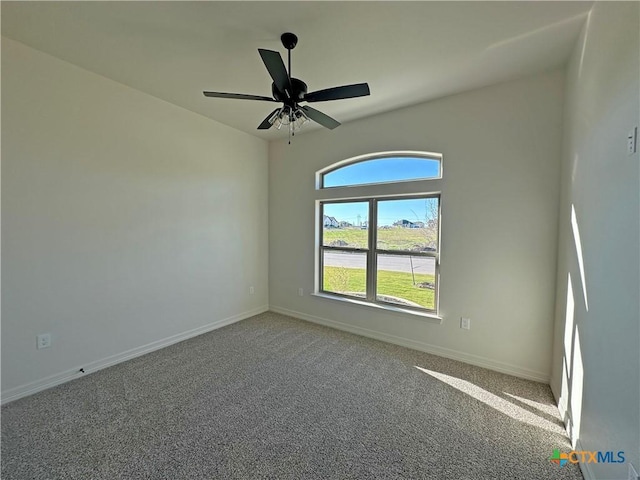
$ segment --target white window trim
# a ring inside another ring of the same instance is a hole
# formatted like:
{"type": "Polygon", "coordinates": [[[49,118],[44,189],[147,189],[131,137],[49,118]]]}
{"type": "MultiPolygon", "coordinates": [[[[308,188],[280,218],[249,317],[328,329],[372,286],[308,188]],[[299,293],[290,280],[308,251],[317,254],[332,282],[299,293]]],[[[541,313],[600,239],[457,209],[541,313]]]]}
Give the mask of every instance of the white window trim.
{"type": "Polygon", "coordinates": [[[395,306],[388,304],[381,304],[358,300],[354,298],[321,292],[315,292],[310,295],[318,298],[341,302],[354,306],[359,307],[373,308],[373,309],[385,311],[397,314],[409,315],[434,324],[443,324],[443,316],[427,311],[405,309],[399,306],[395,306]]]}

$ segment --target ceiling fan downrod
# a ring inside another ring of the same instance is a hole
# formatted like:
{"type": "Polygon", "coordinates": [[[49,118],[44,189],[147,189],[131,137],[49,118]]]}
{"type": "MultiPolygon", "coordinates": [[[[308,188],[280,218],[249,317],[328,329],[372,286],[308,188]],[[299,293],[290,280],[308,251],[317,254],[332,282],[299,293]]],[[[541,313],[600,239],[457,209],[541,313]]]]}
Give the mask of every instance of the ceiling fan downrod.
{"type": "Polygon", "coordinates": [[[286,32],[281,35],[281,41],[283,45],[287,50],[288,54],[288,74],[290,80],[292,76],[291,63],[291,50],[294,49],[298,41],[298,37],[294,34],[290,32],[286,32]]]}

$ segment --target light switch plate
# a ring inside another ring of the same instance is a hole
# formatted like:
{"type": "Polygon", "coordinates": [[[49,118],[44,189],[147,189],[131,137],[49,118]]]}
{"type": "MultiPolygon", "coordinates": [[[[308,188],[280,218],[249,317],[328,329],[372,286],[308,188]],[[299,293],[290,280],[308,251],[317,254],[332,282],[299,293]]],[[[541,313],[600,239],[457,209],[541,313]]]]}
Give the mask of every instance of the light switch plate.
{"type": "Polygon", "coordinates": [[[633,155],[637,150],[637,127],[634,127],[629,133],[627,139],[627,149],[628,155],[633,155]]]}

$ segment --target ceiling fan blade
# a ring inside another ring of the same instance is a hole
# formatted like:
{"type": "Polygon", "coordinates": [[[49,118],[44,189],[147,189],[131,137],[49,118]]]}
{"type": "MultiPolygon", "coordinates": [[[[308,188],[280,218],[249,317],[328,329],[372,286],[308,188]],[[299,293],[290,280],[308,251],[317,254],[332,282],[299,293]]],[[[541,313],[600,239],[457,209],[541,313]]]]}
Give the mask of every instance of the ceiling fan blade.
{"type": "Polygon", "coordinates": [[[310,119],[329,129],[333,129],[341,125],[338,121],[319,111],[308,106],[303,106],[299,108],[301,108],[306,114],[310,119]]]}
{"type": "Polygon", "coordinates": [[[276,100],[270,97],[253,95],[218,92],[204,91],[203,94],[208,97],[223,98],[238,99],[267,101],[276,102],[276,100]]]}
{"type": "Polygon", "coordinates": [[[262,49],[258,49],[260,55],[269,73],[272,78],[277,89],[281,92],[286,93],[289,98],[291,97],[291,82],[281,56],[279,52],[262,49]]]}
{"type": "Polygon", "coordinates": [[[264,130],[268,129],[273,125],[270,121],[274,114],[280,110],[280,108],[277,108],[269,114],[262,122],[257,128],[258,129],[264,130]]]}
{"type": "Polygon", "coordinates": [[[367,83],[362,83],[356,84],[335,87],[308,93],[305,95],[304,100],[308,102],[314,102],[335,100],[352,98],[370,95],[369,87],[367,83]]]}

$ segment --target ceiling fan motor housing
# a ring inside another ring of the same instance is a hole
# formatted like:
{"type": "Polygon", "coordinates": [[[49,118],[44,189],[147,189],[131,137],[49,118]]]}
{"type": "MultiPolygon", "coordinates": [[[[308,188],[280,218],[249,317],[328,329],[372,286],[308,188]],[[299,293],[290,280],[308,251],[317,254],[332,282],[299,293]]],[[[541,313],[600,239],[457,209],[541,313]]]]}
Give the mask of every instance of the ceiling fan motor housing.
{"type": "Polygon", "coordinates": [[[291,78],[291,84],[292,90],[291,95],[291,99],[287,99],[285,92],[280,92],[274,83],[272,83],[272,92],[273,96],[276,100],[281,101],[286,104],[291,103],[296,103],[304,100],[304,96],[306,95],[307,91],[307,84],[304,82],[296,78],[291,78]]]}

